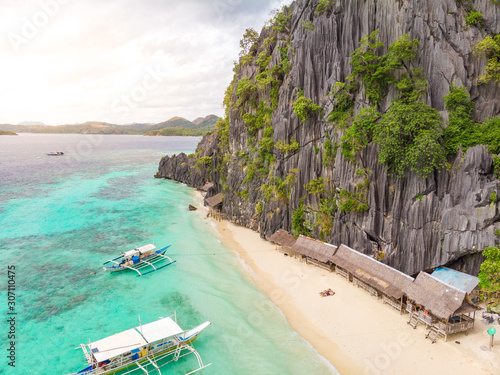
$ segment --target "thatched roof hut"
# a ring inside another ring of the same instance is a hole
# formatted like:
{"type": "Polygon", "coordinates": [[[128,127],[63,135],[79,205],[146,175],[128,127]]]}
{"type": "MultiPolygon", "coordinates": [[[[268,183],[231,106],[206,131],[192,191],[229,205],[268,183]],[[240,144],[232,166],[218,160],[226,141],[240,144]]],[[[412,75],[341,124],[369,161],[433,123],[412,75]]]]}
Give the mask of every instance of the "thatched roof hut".
{"type": "Polygon", "coordinates": [[[331,261],[336,265],[343,268],[348,271],[356,278],[369,285],[380,292],[397,300],[403,296],[405,288],[413,282],[413,278],[370,257],[344,245],[341,245],[335,254],[331,257],[331,261]]]}
{"type": "Polygon", "coordinates": [[[221,193],[218,194],[212,197],[206,199],[206,202],[210,208],[214,208],[219,205],[223,202],[224,195],[221,193]]]}
{"type": "Polygon", "coordinates": [[[287,248],[292,249],[296,241],[295,237],[286,231],[282,229],[280,229],[274,233],[270,238],[270,241],[279,245],[287,248]]]}
{"type": "Polygon", "coordinates": [[[423,306],[428,311],[438,318],[447,320],[451,317],[472,312],[479,309],[474,305],[465,291],[456,288],[439,280],[431,275],[424,272],[420,272],[415,281],[406,287],[405,292],[408,298],[423,306]]]}
{"type": "Polygon", "coordinates": [[[203,191],[207,192],[210,188],[214,186],[214,183],[212,182],[208,182],[200,189],[203,191]]]}
{"type": "Polygon", "coordinates": [[[333,245],[326,243],[302,235],[301,234],[292,247],[292,249],[298,253],[316,260],[323,263],[328,263],[333,255],[337,249],[337,247],[333,245]]]}

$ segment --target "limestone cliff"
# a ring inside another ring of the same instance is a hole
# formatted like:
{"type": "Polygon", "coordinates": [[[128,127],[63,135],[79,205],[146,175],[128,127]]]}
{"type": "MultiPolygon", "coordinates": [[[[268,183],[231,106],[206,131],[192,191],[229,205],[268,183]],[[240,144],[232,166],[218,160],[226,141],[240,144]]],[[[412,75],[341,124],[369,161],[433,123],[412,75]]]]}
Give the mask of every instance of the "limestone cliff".
{"type": "MultiPolygon", "coordinates": [[[[223,211],[229,220],[256,230],[266,239],[278,229],[292,230],[292,213],[304,207],[305,226],[315,235],[337,245],[343,243],[367,254],[379,254],[387,264],[411,275],[444,264],[476,274],[481,260],[480,250],[496,244],[495,229],[500,229],[500,215],[496,196],[500,196],[498,176],[494,174],[493,157],[484,146],[476,146],[449,158],[447,167],[434,171],[426,179],[409,170],[404,178],[398,178],[379,162],[379,147],[372,143],[359,151],[355,160],[347,160],[338,146],[346,130],[329,122],[327,114],[332,111],[331,89],[338,82],[344,82],[351,73],[350,54],[358,48],[362,37],[376,30],[385,49],[404,34],[419,41],[417,56],[405,65],[405,69],[422,68],[429,85],[425,101],[440,113],[445,125],[448,117],[443,100],[452,84],[468,88],[475,105],[474,117],[477,122],[500,114],[500,89],[497,83],[478,84],[478,76],[484,72],[486,60],[472,53],[474,46],[487,35],[500,33],[500,7],[487,0],[472,1],[468,3],[484,16],[484,25],[471,26],[466,23],[467,7],[454,0],[341,0],[333,1],[297,0],[275,20],[274,27],[263,29],[258,40],[240,61],[226,97],[228,134],[222,130],[203,138],[194,156],[181,155],[162,158],[157,176],[177,180],[199,188],[209,181],[216,183],[208,195],[224,192],[223,211]],[[323,108],[302,121],[294,112],[293,104],[301,94],[323,108]],[[362,210],[338,209],[344,197],[355,197],[368,205],[362,210]],[[323,207],[330,195],[337,199],[327,218],[323,207]],[[305,188],[310,181],[322,182],[321,189],[305,188]]],[[[353,99],[353,117],[369,104],[364,90],[359,90],[353,99]]],[[[386,111],[399,93],[391,86],[378,105],[381,112],[386,111]]]]}

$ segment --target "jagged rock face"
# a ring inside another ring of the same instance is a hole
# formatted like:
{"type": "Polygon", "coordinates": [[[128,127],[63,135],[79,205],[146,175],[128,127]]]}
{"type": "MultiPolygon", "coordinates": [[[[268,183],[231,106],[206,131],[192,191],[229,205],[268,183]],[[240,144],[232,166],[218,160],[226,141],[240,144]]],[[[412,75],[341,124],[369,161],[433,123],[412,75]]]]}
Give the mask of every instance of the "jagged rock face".
{"type": "MultiPolygon", "coordinates": [[[[499,182],[492,169],[492,157],[483,146],[477,146],[468,150],[466,154],[459,153],[451,164],[451,169],[442,171],[424,179],[412,172],[404,179],[396,179],[388,177],[387,172],[377,164],[377,151],[375,146],[370,146],[364,151],[369,167],[373,172],[370,178],[372,182],[369,197],[370,210],[365,214],[351,214],[334,221],[332,243],[348,243],[356,249],[375,250],[382,250],[386,255],[384,262],[409,274],[447,264],[471,273],[478,272],[480,260],[470,256],[489,246],[495,245],[496,237],[493,230],[500,227],[498,222],[500,218],[496,202],[492,200],[492,192],[497,197],[499,189],[499,182]],[[468,256],[466,264],[460,264],[460,258],[468,256]]],[[[341,182],[343,173],[341,164],[333,177],[341,182]]]]}
{"type": "MultiPolygon", "coordinates": [[[[368,211],[363,213],[336,212],[329,241],[337,245],[343,243],[367,254],[382,251],[385,255],[384,262],[409,274],[446,264],[470,273],[477,273],[481,260],[480,251],[496,242],[495,229],[500,228],[497,204],[491,200],[493,192],[500,197],[498,178],[493,174],[492,157],[482,145],[470,148],[465,155],[460,152],[450,163],[451,167],[434,173],[426,179],[408,171],[406,179],[392,177],[378,161],[378,147],[372,144],[362,150],[355,163],[346,160],[339,150],[331,164],[325,163],[324,145],[327,138],[337,143],[343,134],[326,121],[314,116],[302,124],[294,113],[292,105],[299,90],[329,112],[332,108],[327,96],[335,82],[343,82],[350,73],[349,56],[358,46],[362,36],[380,29],[379,38],[386,48],[404,33],[420,41],[419,53],[410,67],[424,69],[429,85],[427,103],[438,110],[446,121],[444,97],[449,91],[450,83],[471,88],[471,96],[475,101],[475,119],[480,121],[500,114],[500,88],[494,83],[477,85],[478,76],[483,73],[486,61],[472,54],[473,47],[488,33],[500,33],[500,8],[485,0],[473,1],[476,10],[483,14],[485,22],[483,29],[465,25],[465,10],[454,0],[379,0],[361,1],[339,0],[323,14],[314,14],[318,1],[299,0],[293,3],[291,9],[290,31],[272,51],[271,65],[276,65],[281,57],[277,47],[286,45],[283,39],[290,38],[294,50],[291,69],[284,79],[279,90],[278,103],[272,114],[273,139],[289,142],[292,137],[300,143],[300,150],[288,155],[274,148],[275,163],[271,168],[271,174],[282,179],[293,169],[299,170],[288,199],[265,199],[260,186],[272,183],[269,177],[259,177],[246,182],[247,169],[241,156],[242,152],[256,158],[249,145],[248,127],[237,108],[229,108],[229,152],[232,156],[226,167],[227,175],[222,176],[216,164],[209,170],[183,154],[162,159],[157,177],[170,178],[200,188],[208,179],[216,183],[209,196],[224,190],[223,210],[229,220],[261,232],[266,239],[278,229],[291,230],[292,214],[302,200],[306,206],[319,206],[319,198],[307,192],[304,185],[313,179],[322,177],[338,188],[352,191],[360,179],[355,173],[360,167],[369,169],[368,211]],[[315,25],[314,30],[304,28],[302,23],[307,20],[315,25]],[[260,203],[262,210],[255,209],[260,203]]],[[[213,156],[215,164],[222,162],[217,157],[223,153],[215,136],[205,136],[197,149],[198,156],[213,156]]],[[[254,80],[258,72],[257,65],[249,64],[240,68],[236,81],[244,77],[254,80]]],[[[391,89],[379,107],[385,112],[398,93],[391,89]]],[[[368,104],[362,91],[355,99],[355,114],[368,104]]],[[[266,48],[262,44],[270,31],[262,30],[257,55],[266,48]]],[[[269,100],[269,90],[260,90],[257,100],[269,100]]],[[[262,128],[256,135],[257,143],[263,136],[262,128]]],[[[236,88],[232,98],[236,101],[236,88]]]]}
{"type": "MultiPolygon", "coordinates": [[[[212,179],[209,169],[204,163],[197,163],[197,159],[193,155],[190,157],[184,153],[177,154],[179,155],[166,156],[161,159],[158,172],[155,176],[157,178],[165,178],[170,179],[188,184],[190,186],[200,189],[206,184],[206,182],[212,179]]],[[[197,157],[213,157],[217,152],[217,147],[218,139],[214,134],[209,136],[204,136],[197,147],[197,157]]]]}

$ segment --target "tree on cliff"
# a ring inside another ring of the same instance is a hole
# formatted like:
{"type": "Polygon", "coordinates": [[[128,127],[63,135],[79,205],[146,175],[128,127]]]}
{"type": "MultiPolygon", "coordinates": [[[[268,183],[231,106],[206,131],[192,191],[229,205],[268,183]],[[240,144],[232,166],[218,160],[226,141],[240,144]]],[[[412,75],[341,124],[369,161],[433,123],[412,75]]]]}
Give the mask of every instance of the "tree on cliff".
{"type": "Polygon", "coordinates": [[[498,309],[500,302],[500,249],[496,247],[488,247],[483,252],[483,254],[486,258],[481,265],[478,277],[480,281],[479,285],[482,295],[486,301],[488,310],[498,309]]]}
{"type": "Polygon", "coordinates": [[[251,48],[254,44],[258,42],[259,34],[259,33],[252,28],[247,28],[244,33],[243,37],[240,41],[240,48],[241,46],[240,56],[244,56],[248,54],[249,53],[251,48]]]}
{"type": "Polygon", "coordinates": [[[481,76],[479,80],[480,83],[487,83],[493,80],[500,84],[500,34],[493,36],[486,36],[475,48],[473,52],[481,56],[486,56],[488,60],[488,63],[486,67],[486,73],[481,76]]]}

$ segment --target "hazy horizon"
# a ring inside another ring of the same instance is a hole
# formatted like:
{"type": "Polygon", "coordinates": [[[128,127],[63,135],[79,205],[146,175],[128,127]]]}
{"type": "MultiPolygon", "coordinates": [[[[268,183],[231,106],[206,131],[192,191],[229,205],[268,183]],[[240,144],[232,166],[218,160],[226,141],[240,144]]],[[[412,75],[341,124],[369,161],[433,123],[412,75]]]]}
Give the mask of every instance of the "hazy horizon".
{"type": "Polygon", "coordinates": [[[167,119],[157,122],[148,122],[144,121],[124,123],[110,123],[105,121],[95,120],[90,120],[81,122],[71,123],[50,124],[44,123],[40,121],[34,120],[30,120],[22,121],[18,123],[9,123],[1,121],[0,120],[0,124],[18,126],[54,126],[75,125],[79,125],[87,123],[107,123],[111,125],[115,125],[124,126],[138,124],[146,124],[155,125],[160,123],[169,121],[175,118],[182,118],[189,121],[193,122],[200,118],[205,118],[214,115],[220,117],[220,116],[212,113],[205,116],[199,116],[195,118],[191,119],[181,116],[173,116],[167,119]]]}

